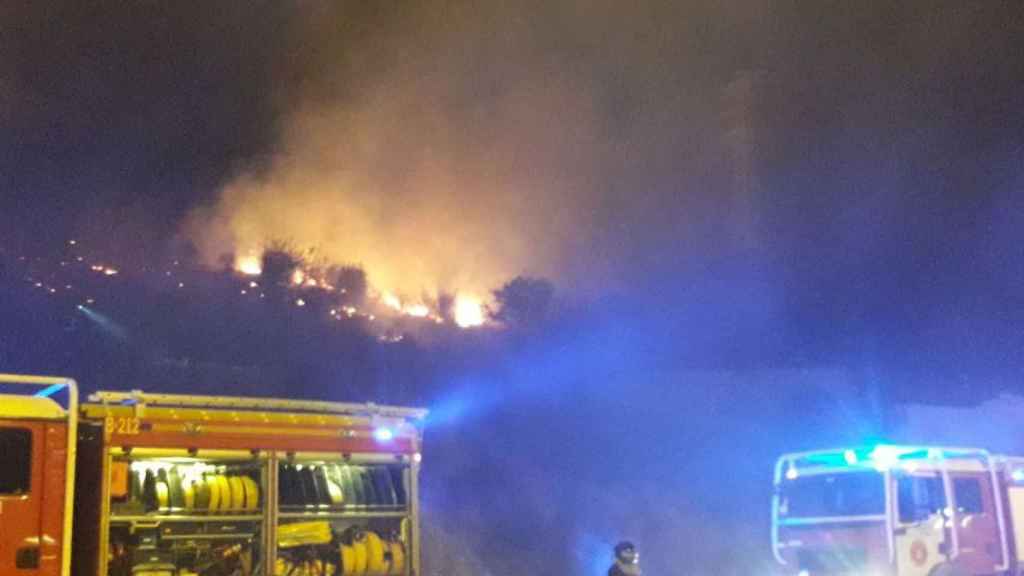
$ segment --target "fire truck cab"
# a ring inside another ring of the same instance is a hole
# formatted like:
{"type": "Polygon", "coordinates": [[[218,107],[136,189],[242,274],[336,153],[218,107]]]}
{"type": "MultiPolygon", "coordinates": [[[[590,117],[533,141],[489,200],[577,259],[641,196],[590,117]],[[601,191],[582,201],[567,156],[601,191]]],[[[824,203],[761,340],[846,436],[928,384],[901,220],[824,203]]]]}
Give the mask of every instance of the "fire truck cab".
{"type": "Polygon", "coordinates": [[[71,538],[72,518],[71,511],[74,497],[75,458],[77,429],[77,389],[71,380],[56,378],[0,375],[0,384],[32,385],[35,395],[13,394],[0,394],[0,574],[35,576],[65,575],[70,573],[71,538]],[[67,390],[67,410],[49,397],[60,390],[67,390]]]}
{"type": "Polygon", "coordinates": [[[779,458],[775,467],[771,519],[771,543],[773,555],[786,574],[809,576],[846,574],[864,576],[974,576],[998,574],[1020,574],[1024,564],[1019,554],[1024,550],[1024,459],[990,454],[984,449],[925,446],[873,446],[786,454],[779,458]]]}

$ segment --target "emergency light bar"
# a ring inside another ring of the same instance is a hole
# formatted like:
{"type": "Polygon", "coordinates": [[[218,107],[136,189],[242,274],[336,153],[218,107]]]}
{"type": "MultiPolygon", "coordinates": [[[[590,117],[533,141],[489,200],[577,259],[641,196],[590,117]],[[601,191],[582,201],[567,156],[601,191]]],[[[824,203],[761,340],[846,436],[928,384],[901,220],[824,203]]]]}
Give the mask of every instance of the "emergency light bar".
{"type": "MultiPolygon", "coordinates": [[[[964,459],[985,460],[989,457],[987,451],[968,448],[936,447],[880,444],[878,445],[845,449],[822,450],[785,455],[779,460],[784,466],[784,477],[792,481],[803,472],[815,469],[872,469],[883,471],[904,465],[912,466],[914,462],[964,459]]],[[[1024,468],[1020,479],[1024,483],[1024,468]]]]}

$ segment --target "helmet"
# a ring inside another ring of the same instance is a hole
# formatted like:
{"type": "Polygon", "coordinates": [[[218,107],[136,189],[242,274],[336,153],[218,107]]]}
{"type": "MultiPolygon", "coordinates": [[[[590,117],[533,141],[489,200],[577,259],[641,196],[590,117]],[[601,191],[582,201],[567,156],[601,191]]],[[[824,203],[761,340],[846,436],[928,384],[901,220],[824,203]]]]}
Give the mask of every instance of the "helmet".
{"type": "Polygon", "coordinates": [[[614,553],[617,560],[627,564],[636,564],[639,560],[639,555],[634,544],[628,541],[622,541],[615,546],[614,553]]]}

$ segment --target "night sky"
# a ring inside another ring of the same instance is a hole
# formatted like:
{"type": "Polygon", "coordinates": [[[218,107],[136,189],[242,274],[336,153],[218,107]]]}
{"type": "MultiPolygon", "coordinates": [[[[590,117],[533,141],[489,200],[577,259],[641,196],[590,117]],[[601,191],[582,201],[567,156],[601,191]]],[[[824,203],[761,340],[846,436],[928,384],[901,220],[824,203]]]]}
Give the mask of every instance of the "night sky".
{"type": "MultiPolygon", "coordinates": [[[[428,266],[454,274],[510,245],[507,262],[494,255],[487,275],[537,273],[589,298],[619,294],[655,311],[678,306],[684,289],[723,278],[751,308],[751,323],[766,323],[806,355],[822,345],[837,354],[869,354],[924,342],[922,352],[946,360],[958,350],[982,364],[1016,361],[1021,343],[1022,201],[1024,59],[1019,58],[1024,18],[1014,3],[762,2],[730,6],[699,2],[652,2],[636,7],[530,2],[508,9],[459,2],[350,4],[318,2],[126,3],[5,3],[0,64],[0,175],[2,238],[11,247],[44,254],[73,236],[130,262],[209,235],[188,226],[205,210],[234,213],[224,188],[253,173],[271,183],[288,161],[312,175],[310,189],[330,188],[334,164],[365,176],[363,193],[342,192],[338,203],[386,205],[382,211],[339,215],[330,225],[351,228],[344,218],[387,221],[364,235],[412,245],[430,234],[429,224],[463,206],[483,206],[457,240],[481,249],[453,263],[448,250],[424,256],[428,266]],[[403,237],[391,233],[412,220],[404,204],[429,205],[438,179],[451,185],[436,214],[428,211],[403,237]],[[375,137],[374,154],[349,163],[342,147],[327,165],[309,153],[375,137]],[[507,224],[499,238],[484,238],[492,217],[507,224]],[[435,155],[441,168],[421,169],[435,155]]],[[[241,190],[238,204],[294,207],[295,183],[241,190]]]]}

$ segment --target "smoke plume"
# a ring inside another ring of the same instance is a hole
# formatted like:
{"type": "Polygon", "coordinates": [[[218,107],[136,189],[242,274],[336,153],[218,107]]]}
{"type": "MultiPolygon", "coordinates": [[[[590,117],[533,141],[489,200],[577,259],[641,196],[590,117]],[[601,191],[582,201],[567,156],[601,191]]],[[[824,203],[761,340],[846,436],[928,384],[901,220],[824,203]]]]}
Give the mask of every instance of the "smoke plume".
{"type": "Polygon", "coordinates": [[[585,4],[533,2],[500,9],[452,2],[416,8],[390,3],[369,15],[349,6],[315,7],[296,17],[290,29],[289,56],[281,66],[289,84],[279,88],[284,108],[280,144],[273,155],[243,170],[224,188],[215,204],[193,212],[187,228],[207,260],[257,253],[270,242],[284,241],[329,262],[363,265],[375,287],[416,298],[425,293],[468,291],[483,295],[519,273],[552,278],[561,286],[607,280],[622,256],[635,257],[636,246],[622,233],[638,221],[667,225],[651,212],[670,211],[672,193],[653,194],[652,173],[666,174],[690,148],[663,127],[689,121],[678,113],[700,86],[681,91],[695,64],[681,11],[668,5],[626,9],[611,1],[585,4]]]}

